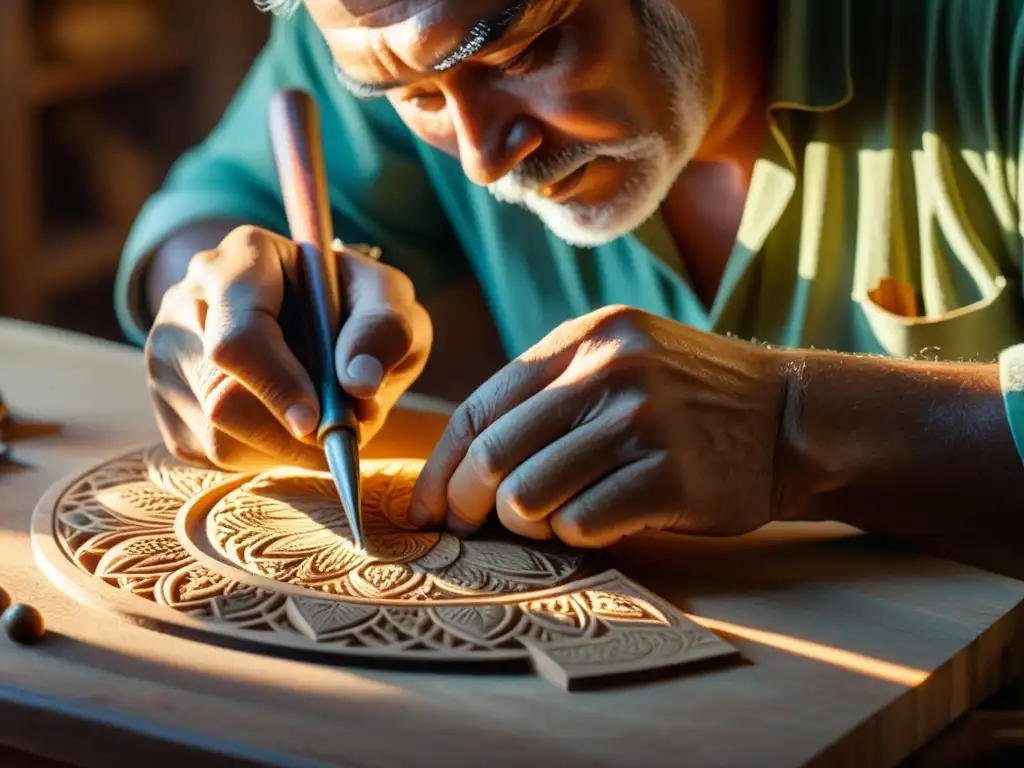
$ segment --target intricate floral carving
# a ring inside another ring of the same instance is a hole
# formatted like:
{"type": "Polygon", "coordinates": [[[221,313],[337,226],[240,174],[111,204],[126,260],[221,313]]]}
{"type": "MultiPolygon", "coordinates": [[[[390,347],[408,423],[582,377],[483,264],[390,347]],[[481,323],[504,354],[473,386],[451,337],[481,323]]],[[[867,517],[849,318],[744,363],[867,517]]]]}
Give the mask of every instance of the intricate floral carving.
{"type": "Polygon", "coordinates": [[[668,624],[667,617],[660,611],[646,601],[634,595],[627,596],[620,593],[604,591],[589,590],[579,594],[590,614],[596,617],[610,621],[619,622],[641,622],[657,624],[668,624]]]}
{"type": "Polygon", "coordinates": [[[523,607],[539,625],[544,626],[555,633],[571,636],[581,636],[586,633],[591,623],[590,616],[576,594],[568,594],[530,602],[523,607]]]}
{"type": "Polygon", "coordinates": [[[329,475],[318,473],[275,472],[263,474],[226,495],[209,513],[207,529],[209,538],[226,560],[257,575],[331,594],[361,598],[434,600],[479,595],[517,594],[554,587],[579,573],[585,562],[582,553],[545,544],[532,548],[496,538],[461,541],[448,533],[420,532],[407,528],[409,500],[421,462],[374,463],[364,477],[364,527],[371,556],[355,549],[347,519],[329,475]]]}
{"type": "Polygon", "coordinates": [[[319,641],[331,635],[370,622],[379,612],[376,607],[358,603],[347,603],[307,599],[290,599],[287,603],[288,616],[297,629],[314,641],[319,641]]]}
{"type": "Polygon", "coordinates": [[[621,631],[608,633],[597,640],[583,644],[567,645],[563,647],[550,648],[546,651],[552,659],[564,665],[573,664],[606,664],[610,662],[621,663],[642,659],[649,660],[676,655],[687,647],[688,639],[681,633],[664,629],[646,629],[627,632],[621,631]]]}
{"type": "Polygon", "coordinates": [[[586,558],[580,553],[549,544],[528,544],[498,537],[462,540],[443,533],[414,531],[408,520],[409,499],[419,463],[367,463],[364,467],[364,518],[375,557],[354,550],[341,506],[328,476],[314,473],[274,472],[248,479],[181,465],[160,446],[107,462],[67,486],[53,506],[35,512],[44,516],[67,566],[87,576],[90,590],[115,590],[128,595],[132,605],[156,604],[172,624],[176,614],[206,630],[270,648],[282,646],[327,654],[456,659],[524,658],[546,652],[548,662],[576,668],[635,657],[655,666],[703,643],[719,643],[718,653],[730,651],[724,643],[654,597],[642,594],[614,570],[585,578],[586,558]],[[222,573],[196,560],[177,537],[175,525],[188,502],[204,492],[214,498],[205,526],[210,544],[234,568],[222,573]],[[246,582],[244,571],[308,590],[308,597],[246,582]]]}
{"type": "Polygon", "coordinates": [[[158,445],[146,451],[142,459],[148,479],[159,488],[183,501],[187,501],[199,493],[227,479],[230,475],[219,471],[184,465],[172,456],[163,445],[158,445]]]}

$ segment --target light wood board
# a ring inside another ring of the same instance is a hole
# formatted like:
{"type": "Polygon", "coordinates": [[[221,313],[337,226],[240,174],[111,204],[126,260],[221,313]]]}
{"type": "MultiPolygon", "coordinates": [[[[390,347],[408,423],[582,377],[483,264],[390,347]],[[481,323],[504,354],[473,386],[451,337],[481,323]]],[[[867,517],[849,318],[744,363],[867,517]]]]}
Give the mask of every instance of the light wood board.
{"type": "MultiPolygon", "coordinates": [[[[51,633],[44,644],[23,649],[0,638],[0,743],[88,766],[157,764],[451,765],[892,765],[1015,676],[1020,668],[1019,633],[1024,583],[947,561],[906,553],[839,525],[775,526],[741,539],[716,541],[657,535],[629,541],[613,550],[615,566],[630,578],[669,601],[737,647],[747,663],[609,691],[568,694],[529,674],[439,674],[311,664],[211,646],[141,628],[80,605],[51,585],[35,565],[28,534],[32,509],[51,484],[116,452],[159,439],[146,396],[143,363],[138,351],[0,320],[0,389],[18,414],[63,422],[63,434],[15,444],[15,454],[34,469],[0,475],[0,583],[17,599],[41,608],[51,633]]],[[[438,419],[406,409],[393,424],[427,451],[437,435],[438,419]]]]}

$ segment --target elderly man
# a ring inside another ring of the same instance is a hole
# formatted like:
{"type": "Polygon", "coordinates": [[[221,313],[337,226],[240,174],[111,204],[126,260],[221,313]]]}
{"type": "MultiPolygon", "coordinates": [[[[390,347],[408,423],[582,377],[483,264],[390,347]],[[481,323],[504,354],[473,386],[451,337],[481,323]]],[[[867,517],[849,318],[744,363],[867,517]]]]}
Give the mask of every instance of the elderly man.
{"type": "Polygon", "coordinates": [[[469,535],[493,512],[514,533],[599,548],[644,528],[713,535],[739,535],[771,521],[833,519],[902,538],[974,532],[994,540],[1023,535],[1024,337],[1020,280],[1024,241],[1024,0],[353,0],[260,1],[277,13],[271,39],[214,135],[182,159],[141,213],[124,251],[116,296],[125,331],[147,349],[153,399],[166,442],[181,458],[242,470],[279,463],[324,466],[311,435],[319,413],[313,386],[290,350],[282,262],[291,252],[265,124],[269,97],[281,86],[302,86],[321,103],[336,230],[343,239],[381,245],[384,261],[341,250],[352,313],[338,339],[338,377],[360,403],[364,441],[373,435],[400,394],[421,377],[430,352],[448,370],[494,359],[469,302],[451,308],[454,285],[479,284],[510,362],[494,372],[483,367],[423,471],[412,506],[417,522],[469,535]]]}

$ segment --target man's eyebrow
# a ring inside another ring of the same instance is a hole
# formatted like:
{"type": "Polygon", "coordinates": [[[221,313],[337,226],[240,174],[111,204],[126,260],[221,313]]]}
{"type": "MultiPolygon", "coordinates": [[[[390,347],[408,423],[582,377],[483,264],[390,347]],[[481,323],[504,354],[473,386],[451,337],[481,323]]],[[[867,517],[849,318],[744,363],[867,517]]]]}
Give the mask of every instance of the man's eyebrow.
{"type": "Polygon", "coordinates": [[[524,17],[529,10],[544,0],[519,0],[492,19],[482,19],[475,24],[465,38],[453,51],[442,57],[431,66],[434,71],[442,72],[453,67],[478,53],[484,48],[498,41],[524,17]]]}
{"type": "MultiPolygon", "coordinates": [[[[472,57],[488,46],[493,45],[503,37],[535,6],[547,0],[518,0],[493,18],[480,20],[474,25],[461,43],[450,52],[440,57],[431,67],[432,71],[443,72],[472,57]]],[[[368,83],[357,80],[344,71],[336,61],[334,67],[338,81],[351,93],[359,99],[371,99],[383,96],[390,90],[405,85],[400,81],[382,83],[368,83]]]]}

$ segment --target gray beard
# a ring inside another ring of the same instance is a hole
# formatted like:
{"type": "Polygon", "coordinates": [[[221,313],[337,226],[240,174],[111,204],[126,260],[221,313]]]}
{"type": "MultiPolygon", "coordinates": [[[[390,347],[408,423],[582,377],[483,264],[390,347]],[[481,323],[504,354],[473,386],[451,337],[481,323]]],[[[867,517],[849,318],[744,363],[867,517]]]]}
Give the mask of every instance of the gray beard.
{"type": "Polygon", "coordinates": [[[673,118],[670,137],[648,134],[618,141],[576,145],[540,160],[531,156],[500,180],[487,187],[497,200],[521,206],[537,215],[551,231],[569,244],[581,247],[593,247],[607,243],[634,230],[656,212],[678,177],[697,151],[706,129],[706,104],[702,89],[703,57],[695,31],[687,18],[670,0],[631,0],[644,35],[649,60],[665,88],[673,118]],[[555,179],[563,178],[598,157],[635,163],[635,170],[608,203],[600,206],[551,202],[536,192],[555,179]]]}

